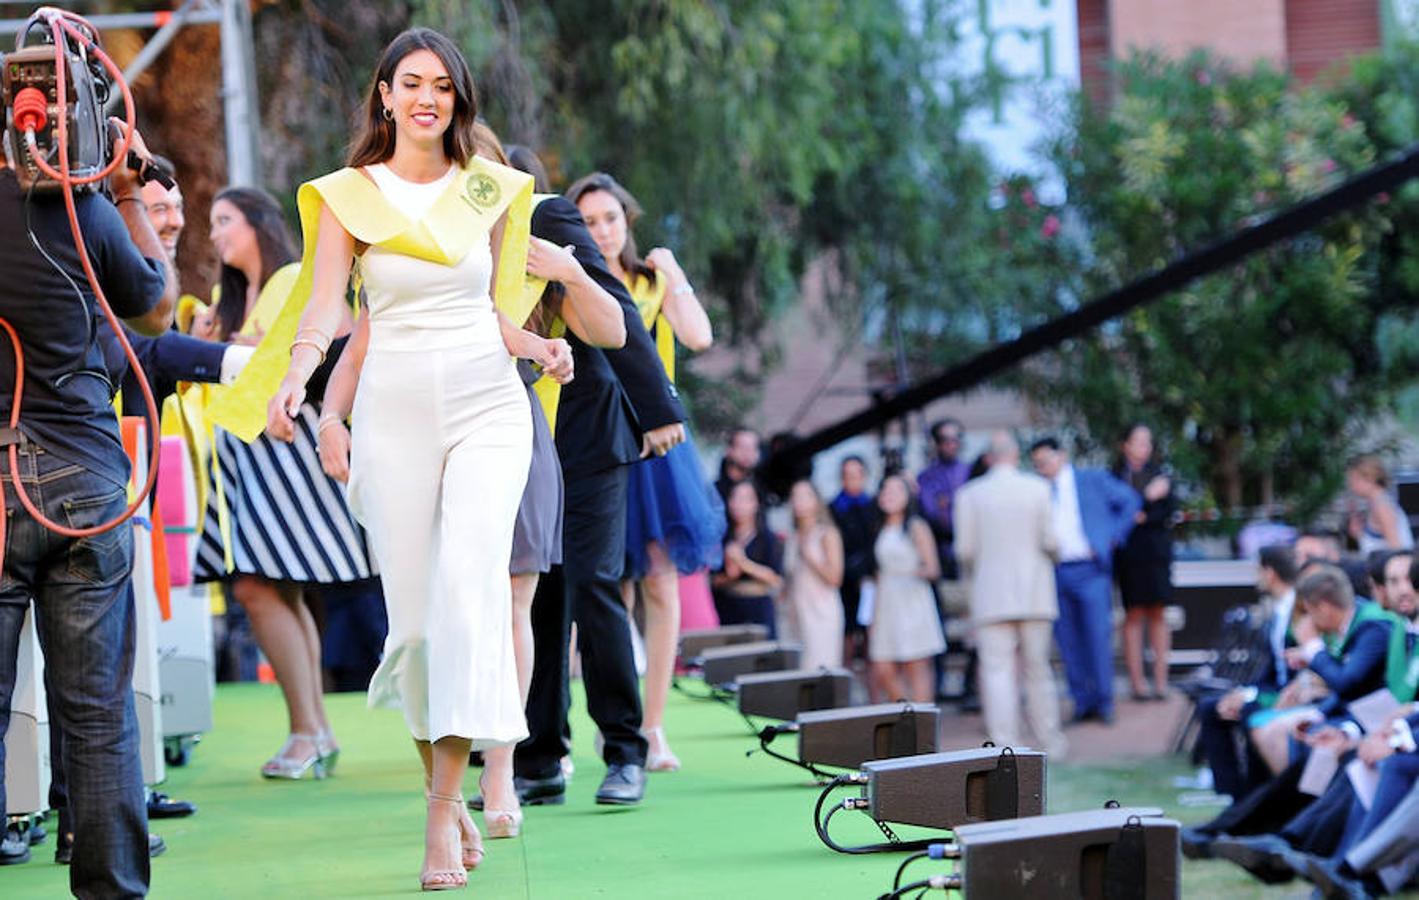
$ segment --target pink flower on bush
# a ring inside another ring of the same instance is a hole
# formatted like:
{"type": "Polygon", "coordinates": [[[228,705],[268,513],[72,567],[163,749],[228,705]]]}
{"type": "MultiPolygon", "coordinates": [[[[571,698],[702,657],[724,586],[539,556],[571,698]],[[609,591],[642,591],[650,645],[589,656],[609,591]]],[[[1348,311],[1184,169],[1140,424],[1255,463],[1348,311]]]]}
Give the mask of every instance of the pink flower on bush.
{"type": "Polygon", "coordinates": [[[1036,196],[1031,188],[1025,187],[1021,193],[1021,201],[1029,208],[1035,208],[1037,204],[1036,196]]]}
{"type": "Polygon", "coordinates": [[[1345,129],[1353,128],[1357,124],[1357,120],[1349,113],[1345,113],[1340,121],[1341,127],[1345,129]]]}
{"type": "Polygon", "coordinates": [[[1210,86],[1212,82],[1211,74],[1205,69],[1197,69],[1194,75],[1196,83],[1202,86],[1210,86]]]}
{"type": "Polygon", "coordinates": [[[1040,231],[1041,235],[1046,239],[1053,239],[1060,231],[1062,226],[1059,218],[1053,214],[1049,214],[1044,218],[1040,231]]]}
{"type": "Polygon", "coordinates": [[[1336,163],[1331,159],[1325,159],[1321,164],[1321,169],[1323,173],[1328,174],[1334,172],[1337,167],[1336,163]]]}

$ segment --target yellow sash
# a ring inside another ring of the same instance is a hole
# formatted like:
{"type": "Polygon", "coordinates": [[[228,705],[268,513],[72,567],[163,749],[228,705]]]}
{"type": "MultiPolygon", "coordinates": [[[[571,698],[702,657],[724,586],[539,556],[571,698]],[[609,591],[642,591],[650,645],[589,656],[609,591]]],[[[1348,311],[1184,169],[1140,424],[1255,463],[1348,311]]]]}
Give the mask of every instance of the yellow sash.
{"type": "Polygon", "coordinates": [[[664,273],[657,270],[652,280],[643,276],[634,277],[628,288],[640,314],[644,325],[654,336],[657,349],[669,381],[673,384],[675,379],[675,337],[671,325],[661,312],[668,289],[668,281],[664,273]]]}
{"type": "Polygon", "coordinates": [[[182,294],[177,303],[175,313],[175,320],[178,330],[184,333],[190,333],[193,320],[199,312],[207,309],[207,304],[192,294],[182,294]]]}
{"type": "MultiPolygon", "coordinates": [[[[187,437],[195,472],[210,472],[213,477],[218,525],[224,551],[224,561],[227,571],[234,569],[230,511],[226,498],[212,411],[236,385],[200,384],[181,394],[181,429],[187,437]]],[[[276,326],[286,300],[295,288],[302,266],[292,263],[275,271],[261,288],[257,300],[237,334],[252,335],[276,326]]],[[[199,477],[198,503],[202,513],[204,525],[207,499],[205,478],[199,477]]],[[[212,292],[214,307],[220,298],[220,284],[212,292]]],[[[198,525],[199,540],[204,526],[198,525]]]]}
{"type": "Polygon", "coordinates": [[[370,179],[356,169],[345,168],[300,186],[297,198],[304,241],[304,252],[298,276],[278,316],[270,325],[252,358],[232,387],[214,400],[209,410],[211,420],[249,443],[265,429],[267,403],[279,387],[289,365],[290,347],[311,291],[320,212],[325,205],[358,242],[448,266],[457,265],[478,240],[484,240],[501,215],[508,212],[492,295],[497,307],[520,327],[532,309],[525,284],[533,181],[527,174],[474,157],[422,219],[413,222],[393,205],[370,179]]]}
{"type": "MultiPolygon", "coordinates": [[[[562,386],[548,376],[544,375],[533,384],[533,389],[543,409],[550,433],[555,437],[556,429],[556,422],[562,386]]],[[[552,324],[549,337],[560,338],[564,336],[567,330],[566,322],[559,316],[552,324]]]]}

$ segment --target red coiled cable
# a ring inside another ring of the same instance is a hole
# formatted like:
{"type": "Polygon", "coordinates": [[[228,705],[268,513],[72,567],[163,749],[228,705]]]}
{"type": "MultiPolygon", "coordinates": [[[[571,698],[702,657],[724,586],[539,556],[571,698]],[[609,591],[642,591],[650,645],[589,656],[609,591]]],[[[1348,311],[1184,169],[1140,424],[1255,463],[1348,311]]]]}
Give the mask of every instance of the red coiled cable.
{"type": "MultiPolygon", "coordinates": [[[[158,426],[159,417],[154,396],[118,317],[113,313],[94,270],[82,235],[73,194],[74,186],[94,183],[107,177],[121,165],[126,164],[136,120],[132,96],[119,68],[90,36],[98,33],[82,16],[63,10],[43,6],[34,13],[32,20],[45,20],[52,30],[55,48],[56,84],[59,109],[57,125],[59,169],[52,168],[38,151],[34,131],[44,126],[47,116],[43,94],[35,90],[39,103],[38,110],[28,88],[18,94],[14,105],[17,124],[24,130],[32,159],[46,176],[60,182],[71,231],[81,264],[95,297],[136,374],[151,425],[149,467],[145,483],[124,512],[113,520],[86,528],[73,528],[50,520],[32,503],[20,479],[17,444],[8,447],[9,473],[18,499],[27,512],[46,529],[67,537],[82,538],[113,530],[136,514],[151,493],[157,478],[161,437],[158,426]],[[122,94],[127,128],[112,161],[98,173],[77,178],[70,173],[67,124],[67,81],[63,42],[66,33],[89,48],[113,77],[122,94]],[[81,24],[90,34],[83,33],[73,23],[81,24]]],[[[23,350],[17,332],[9,322],[0,317],[0,326],[10,338],[15,356],[15,385],[8,425],[12,429],[19,428],[24,376],[23,350]]],[[[3,568],[6,520],[4,496],[0,493],[0,568],[3,568]]]]}

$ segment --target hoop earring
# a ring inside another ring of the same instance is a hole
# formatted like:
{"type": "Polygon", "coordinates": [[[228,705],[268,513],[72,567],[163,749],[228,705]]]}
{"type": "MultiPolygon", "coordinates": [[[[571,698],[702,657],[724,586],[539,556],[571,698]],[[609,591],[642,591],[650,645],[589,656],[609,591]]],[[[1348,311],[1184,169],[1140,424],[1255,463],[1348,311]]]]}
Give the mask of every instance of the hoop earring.
{"type": "Polygon", "coordinates": [[[387,107],[383,107],[383,116],[385,120],[390,121],[394,120],[394,115],[391,108],[387,107]]]}

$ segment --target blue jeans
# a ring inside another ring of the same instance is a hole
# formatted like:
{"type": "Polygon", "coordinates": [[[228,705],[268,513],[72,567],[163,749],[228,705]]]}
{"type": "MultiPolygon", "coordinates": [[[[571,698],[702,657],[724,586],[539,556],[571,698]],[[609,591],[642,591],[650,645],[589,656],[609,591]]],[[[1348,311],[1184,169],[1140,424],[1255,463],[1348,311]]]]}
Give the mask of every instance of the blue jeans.
{"type": "MultiPolygon", "coordinates": [[[[132,526],[126,524],[100,535],[74,540],[47,531],[26,512],[15,496],[2,451],[7,522],[3,576],[0,580],[0,768],[3,772],[3,743],[15,681],[18,639],[27,608],[34,602],[38,637],[45,657],[45,682],[64,737],[63,766],[68,785],[70,818],[74,833],[71,891],[79,898],[125,898],[145,896],[149,881],[146,810],[131,685],[134,649],[134,606],[129,584],[133,550],[132,526]]],[[[20,476],[29,497],[48,519],[73,527],[88,527],[111,519],[126,508],[126,489],[111,480],[56,457],[28,442],[19,448],[20,476]]]]}
{"type": "Polygon", "coordinates": [[[1064,563],[1056,568],[1057,591],[1059,612],[1054,629],[1076,715],[1091,713],[1107,714],[1113,711],[1112,605],[1112,580],[1107,569],[1092,561],[1064,563]]]}

